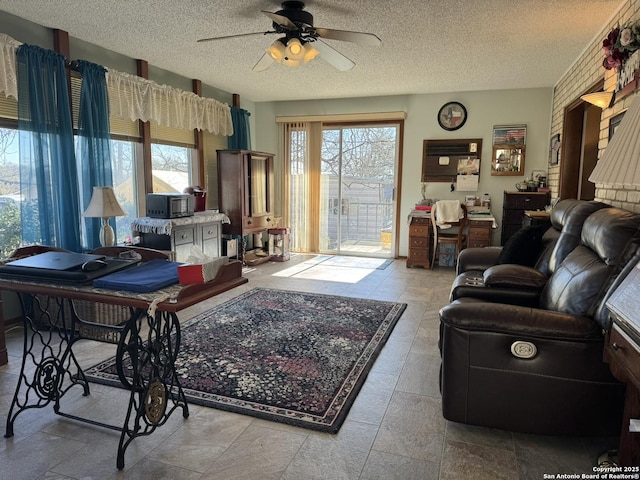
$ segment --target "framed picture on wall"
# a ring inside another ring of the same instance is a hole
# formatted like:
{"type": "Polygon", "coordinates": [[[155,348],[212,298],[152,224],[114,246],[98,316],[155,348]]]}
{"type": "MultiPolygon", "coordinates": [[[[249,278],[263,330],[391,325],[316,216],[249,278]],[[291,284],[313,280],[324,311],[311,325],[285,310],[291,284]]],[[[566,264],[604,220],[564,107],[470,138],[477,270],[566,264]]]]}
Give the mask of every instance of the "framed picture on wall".
{"type": "Polygon", "coordinates": [[[550,144],[550,148],[549,165],[557,165],[559,161],[559,152],[561,145],[560,138],[560,134],[556,134],[551,137],[550,144]]]}
{"type": "Polygon", "coordinates": [[[496,145],[500,144],[501,145],[507,144],[514,145],[525,145],[526,141],[526,125],[494,125],[493,130],[493,144],[496,145]]]}
{"type": "Polygon", "coordinates": [[[525,145],[493,145],[493,155],[491,169],[491,175],[500,176],[520,176],[524,175],[525,161],[525,145]]]}

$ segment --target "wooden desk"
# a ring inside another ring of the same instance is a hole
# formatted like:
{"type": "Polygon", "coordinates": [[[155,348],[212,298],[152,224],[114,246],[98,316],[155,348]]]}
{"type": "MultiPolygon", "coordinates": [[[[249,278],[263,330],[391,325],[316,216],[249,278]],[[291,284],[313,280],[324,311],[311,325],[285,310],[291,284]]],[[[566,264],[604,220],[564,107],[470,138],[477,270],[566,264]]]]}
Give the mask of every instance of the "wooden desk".
{"type": "Polygon", "coordinates": [[[474,214],[470,213],[468,216],[468,222],[467,243],[466,247],[484,247],[491,246],[491,232],[494,227],[495,229],[495,218],[491,215],[474,214]]]}
{"type": "MultiPolygon", "coordinates": [[[[625,404],[621,428],[618,459],[619,464],[624,467],[640,467],[640,309],[640,299],[637,294],[640,289],[640,261],[631,270],[609,298],[606,304],[609,310],[612,324],[606,336],[604,351],[604,361],[608,363],[613,376],[620,381],[626,384],[625,404]]],[[[639,473],[636,469],[628,473],[639,473]]],[[[626,268],[621,275],[625,275],[626,268]]]]}
{"type": "MultiPolygon", "coordinates": [[[[406,267],[421,266],[428,269],[430,266],[432,235],[431,215],[427,213],[422,213],[419,215],[410,215],[409,220],[409,243],[406,267]]],[[[491,231],[495,226],[495,218],[491,215],[477,214],[469,213],[467,219],[467,242],[466,247],[480,247],[491,246],[491,231]]]]}
{"type": "Polygon", "coordinates": [[[153,292],[141,294],[80,286],[53,285],[44,283],[0,278],[0,290],[17,291],[23,308],[24,334],[25,338],[22,364],[14,396],[8,413],[5,438],[13,436],[16,417],[26,409],[43,408],[53,403],[54,412],[65,417],[116,430],[121,432],[117,455],[117,469],[124,469],[124,456],[127,447],[136,437],[149,435],[164,424],[176,408],[181,408],[185,419],[189,415],[188,406],[174,367],[180,345],[180,324],[177,317],[177,312],[224,291],[247,282],[242,276],[242,263],[235,260],[222,267],[213,281],[205,284],[175,285],[153,292]],[[82,338],[82,325],[118,332],[119,338],[116,354],[116,363],[123,386],[130,390],[130,399],[123,426],[114,426],[62,412],[60,406],[65,393],[75,386],[81,387],[85,396],[90,394],[88,382],[74,354],[73,345],[82,338]],[[73,304],[75,299],[130,307],[131,318],[122,325],[104,325],[79,318],[73,304]],[[122,363],[125,358],[130,359],[133,366],[132,378],[124,377],[122,363]]]}
{"type": "Polygon", "coordinates": [[[426,268],[430,268],[431,230],[431,220],[430,216],[414,216],[410,218],[409,233],[409,242],[408,255],[406,263],[406,267],[419,266],[426,268]]]}
{"type": "Polygon", "coordinates": [[[619,448],[619,464],[623,466],[640,466],[640,431],[632,432],[630,423],[633,419],[640,424],[640,338],[635,338],[627,333],[622,325],[615,322],[607,336],[605,346],[605,361],[609,363],[611,371],[615,378],[627,385],[625,397],[625,402],[619,448]]]}

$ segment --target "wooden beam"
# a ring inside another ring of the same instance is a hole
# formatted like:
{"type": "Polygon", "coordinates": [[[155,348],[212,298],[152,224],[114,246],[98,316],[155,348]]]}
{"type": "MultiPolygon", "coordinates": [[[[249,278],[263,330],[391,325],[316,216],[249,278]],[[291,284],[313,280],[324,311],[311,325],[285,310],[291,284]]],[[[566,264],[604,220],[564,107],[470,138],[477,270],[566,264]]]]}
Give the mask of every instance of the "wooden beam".
{"type": "MultiPolygon", "coordinates": [[[[145,193],[153,193],[152,161],[151,158],[151,142],[150,123],[149,121],[145,122],[138,120],[141,139],[143,159],[144,177],[144,185],[145,193]]],[[[148,62],[141,59],[136,59],[137,71],[137,75],[148,80],[149,76],[149,71],[148,62]]]]}
{"type": "Polygon", "coordinates": [[[69,59],[70,55],[70,48],[69,37],[68,32],[58,29],[53,29],[53,36],[54,50],[59,53],[63,55],[69,59]]]}
{"type": "MultiPolygon", "coordinates": [[[[58,29],[52,29],[54,49],[57,53],[64,55],[68,61],[70,59],[70,48],[69,37],[68,32],[58,29]]],[[[71,79],[70,70],[68,67],[66,70],[67,90],[69,93],[69,108],[73,115],[72,103],[71,94],[71,79]]]]}
{"type": "MultiPolygon", "coordinates": [[[[204,150],[203,131],[198,129],[194,129],[194,139],[196,154],[196,159],[198,166],[198,173],[197,184],[203,188],[206,188],[205,181],[205,167],[204,150]]],[[[202,82],[197,79],[192,79],[192,92],[199,96],[202,96],[202,82]]]]}

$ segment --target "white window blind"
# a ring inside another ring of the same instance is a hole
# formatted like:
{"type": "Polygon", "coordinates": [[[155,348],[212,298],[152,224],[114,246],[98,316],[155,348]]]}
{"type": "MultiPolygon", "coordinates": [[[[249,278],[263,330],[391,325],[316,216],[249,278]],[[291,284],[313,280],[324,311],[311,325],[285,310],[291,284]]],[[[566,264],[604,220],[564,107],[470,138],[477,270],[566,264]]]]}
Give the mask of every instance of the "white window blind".
{"type": "Polygon", "coordinates": [[[14,120],[18,121],[18,103],[16,99],[12,97],[6,97],[4,93],[0,93],[0,118],[2,118],[14,120]]]}
{"type": "Polygon", "coordinates": [[[218,209],[218,182],[217,159],[217,150],[223,150],[228,148],[227,137],[222,135],[216,135],[205,131],[203,137],[205,181],[205,187],[207,191],[207,209],[218,209]]]}

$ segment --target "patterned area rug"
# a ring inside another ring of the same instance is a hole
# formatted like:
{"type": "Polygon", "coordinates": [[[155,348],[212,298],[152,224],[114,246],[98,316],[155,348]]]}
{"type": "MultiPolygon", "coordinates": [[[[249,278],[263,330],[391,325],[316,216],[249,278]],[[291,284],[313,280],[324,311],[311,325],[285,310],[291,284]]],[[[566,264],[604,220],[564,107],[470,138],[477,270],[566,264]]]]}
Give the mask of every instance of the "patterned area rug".
{"type": "MultiPolygon", "coordinates": [[[[181,326],[182,341],[176,364],[177,373],[188,400],[193,403],[318,430],[334,433],[340,428],[372,365],[407,304],[335,296],[256,288],[195,317],[181,326]]],[[[91,381],[121,387],[113,358],[84,371],[91,381]]]]}

